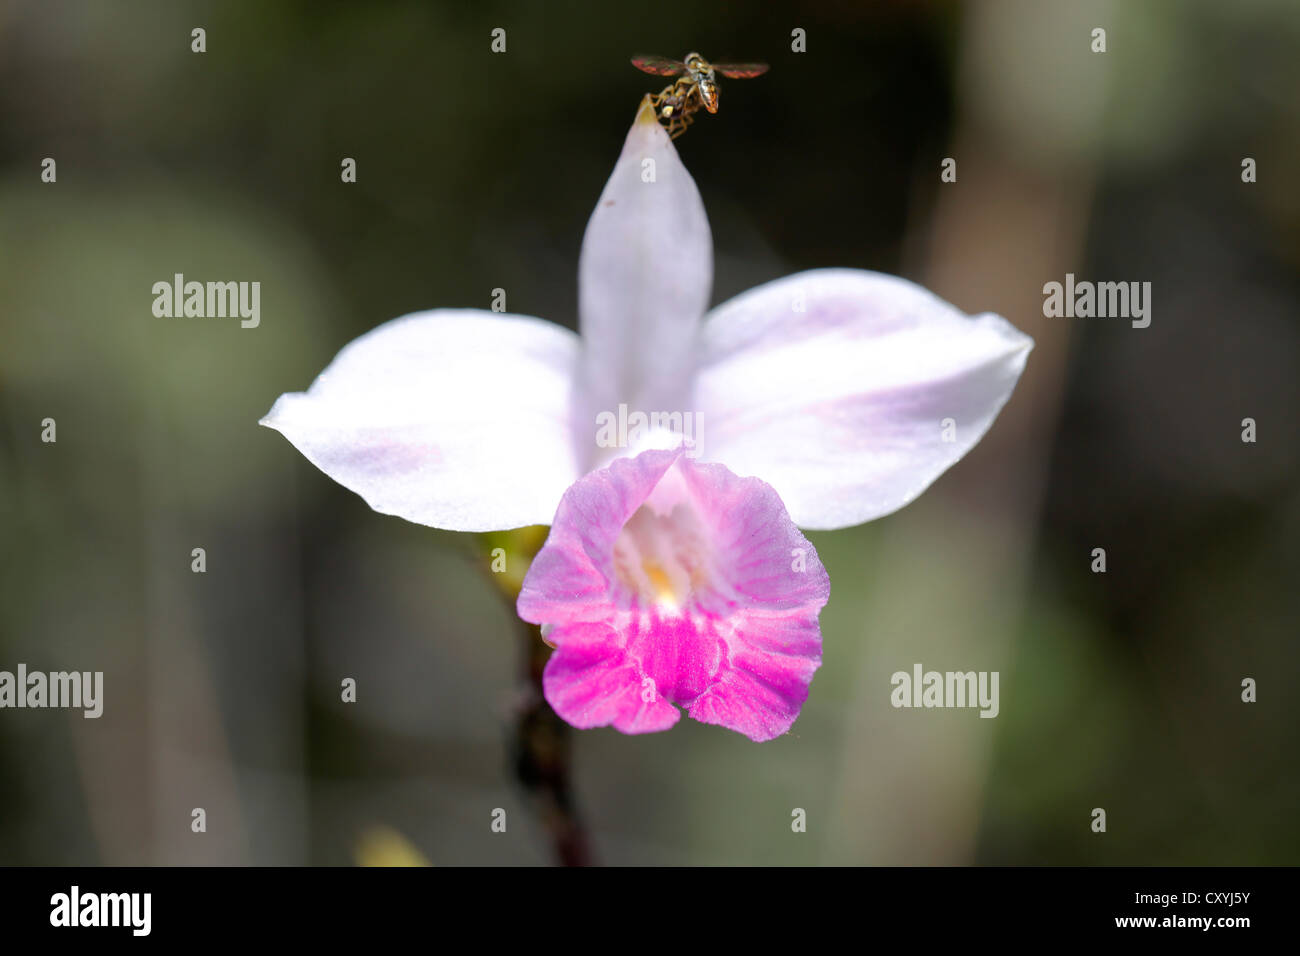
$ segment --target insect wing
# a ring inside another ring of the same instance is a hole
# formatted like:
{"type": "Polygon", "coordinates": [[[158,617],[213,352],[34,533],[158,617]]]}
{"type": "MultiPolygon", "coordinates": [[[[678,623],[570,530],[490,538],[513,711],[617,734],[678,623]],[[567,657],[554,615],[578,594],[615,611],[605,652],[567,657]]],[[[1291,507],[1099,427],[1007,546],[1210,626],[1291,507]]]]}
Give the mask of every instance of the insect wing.
{"type": "Polygon", "coordinates": [[[768,64],[760,63],[718,64],[714,63],[712,69],[728,78],[751,78],[759,76],[767,72],[769,68],[768,64]]]}
{"type": "Polygon", "coordinates": [[[664,76],[674,76],[684,72],[686,68],[682,62],[659,56],[649,55],[639,55],[633,57],[631,61],[632,65],[642,71],[650,74],[664,76]]]}

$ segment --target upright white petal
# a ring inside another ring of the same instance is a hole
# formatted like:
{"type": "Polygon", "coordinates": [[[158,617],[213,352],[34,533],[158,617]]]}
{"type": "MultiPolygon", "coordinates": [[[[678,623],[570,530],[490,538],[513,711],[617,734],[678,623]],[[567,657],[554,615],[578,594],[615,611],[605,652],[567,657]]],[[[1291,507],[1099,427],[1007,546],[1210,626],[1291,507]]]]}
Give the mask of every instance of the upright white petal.
{"type": "Polygon", "coordinates": [[[663,128],[659,124],[647,99],[643,101],[614,170],[601,195],[584,235],[579,270],[580,325],[583,341],[583,378],[588,399],[575,426],[594,446],[595,416],[602,411],[615,412],[621,402],[640,412],[684,412],[688,400],[701,319],[708,304],[712,280],[712,242],[707,218],[697,189],[663,128]]]}
{"type": "Polygon", "coordinates": [[[760,286],[718,307],[704,323],[702,361],[695,402],[703,418],[702,457],[723,462],[736,474],[759,476],[777,490],[797,525],[815,530],[848,527],[889,513],[912,501],[983,436],[1014,388],[1033,343],[1001,317],[989,313],[971,317],[911,282],[887,275],[855,270],[829,269],[802,273],[760,286]]]}
{"type": "Polygon", "coordinates": [[[282,432],[316,467],[363,497],[374,510],[435,527],[459,531],[484,531],[550,523],[562,494],[579,475],[571,427],[579,343],[573,332],[536,318],[471,310],[432,310],[395,319],[358,338],[344,348],[305,393],[283,394],[261,423],[282,432]]]}

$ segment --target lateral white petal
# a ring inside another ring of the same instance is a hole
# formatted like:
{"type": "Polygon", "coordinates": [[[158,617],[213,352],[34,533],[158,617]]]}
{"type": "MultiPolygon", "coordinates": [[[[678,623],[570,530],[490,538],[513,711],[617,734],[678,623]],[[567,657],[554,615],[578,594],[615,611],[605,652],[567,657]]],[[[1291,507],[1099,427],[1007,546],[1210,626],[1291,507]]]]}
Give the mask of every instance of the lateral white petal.
{"type": "Polygon", "coordinates": [[[283,394],[261,423],[281,432],[318,468],[365,499],[374,510],[438,528],[460,531],[497,530],[550,522],[563,492],[579,476],[571,424],[579,340],[571,331],[536,318],[471,310],[432,310],[392,320],[353,341],[342,350],[305,393],[283,394]]]}
{"type": "Polygon", "coordinates": [[[1002,318],[991,313],[970,317],[914,283],[892,276],[858,270],[828,269],[801,273],[763,285],[721,305],[706,319],[695,403],[703,418],[702,457],[723,462],[737,474],[758,476],[776,488],[797,525],[815,530],[848,527],[888,514],[913,500],[984,435],[1016,384],[1033,342],[1002,318]]]}

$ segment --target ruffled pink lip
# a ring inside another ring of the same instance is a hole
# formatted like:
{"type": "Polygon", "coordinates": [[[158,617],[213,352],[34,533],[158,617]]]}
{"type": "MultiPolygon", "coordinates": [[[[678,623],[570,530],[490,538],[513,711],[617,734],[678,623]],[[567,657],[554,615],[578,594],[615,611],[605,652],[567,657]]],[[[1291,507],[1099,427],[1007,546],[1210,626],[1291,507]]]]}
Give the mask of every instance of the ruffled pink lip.
{"type": "Polygon", "coordinates": [[[796,719],[820,660],[821,641],[817,618],[829,595],[829,579],[812,546],[794,525],[774,489],[756,478],[740,478],[721,465],[695,463],[679,449],[646,451],[583,477],[564,494],[547,541],[527,574],[518,603],[520,617],[549,628],[547,638],[556,648],[543,675],[546,699],[562,718],[577,727],[613,726],[626,734],[664,730],[678,722],[681,706],[696,720],[728,727],[758,741],[784,734],[796,719]]]}

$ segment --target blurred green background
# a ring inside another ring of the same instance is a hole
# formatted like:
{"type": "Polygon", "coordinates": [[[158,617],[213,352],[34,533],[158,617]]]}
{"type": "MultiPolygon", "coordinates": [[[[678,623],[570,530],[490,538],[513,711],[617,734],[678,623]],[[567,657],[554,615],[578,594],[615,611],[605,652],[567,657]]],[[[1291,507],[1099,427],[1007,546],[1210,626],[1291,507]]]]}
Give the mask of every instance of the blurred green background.
{"type": "Polygon", "coordinates": [[[581,234],[642,95],[663,85],[628,65],[634,52],[769,61],[767,77],[722,85],[722,104],[677,142],[712,219],[717,261],[714,301],[798,269],[842,265],[905,274],[971,312],[998,311],[1037,341],[1025,376],[989,437],[913,506],[862,528],[811,536],[831,574],[823,666],[791,735],[764,745],[686,720],[666,734],[627,738],[607,729],[574,736],[574,788],[596,860],[609,863],[1294,864],[1300,860],[1297,433],[1300,275],[1300,8],[1293,1],[669,3],[46,2],[0,4],[0,668],[104,670],[105,713],[0,710],[0,864],[343,863],[417,855],[436,864],[550,863],[550,841],[512,772],[509,737],[524,655],[511,614],[477,564],[472,540],[377,515],[256,422],[281,392],[302,390],[348,340],[392,317],[433,306],[489,307],[493,288],[506,288],[509,310],[574,324],[581,234]],[[914,665],[1001,672],[1001,714],[892,709],[889,676],[914,665]],[[151,285],[174,275],[261,281],[261,324],[153,317],[151,285]],[[1070,272],[1082,279],[1153,282],[1152,324],[1042,316],[1042,286],[1070,272]],[[357,159],[358,183],[340,183],[341,158],[357,159]],[[341,678],[358,680],[358,702],[339,702],[341,678]],[[1240,702],[1242,678],[1258,680],[1258,703],[1240,702]],[[191,808],[206,808],[208,833],[191,833],[191,808]],[[957,159],[957,183],[940,183],[942,158],[957,159]],[[1108,573],[1090,573],[1094,547],[1107,549],[1108,573]],[[1090,52],[1092,28],[1107,29],[1107,53],[1090,52]],[[1242,158],[1258,161],[1258,183],[1241,182],[1242,158]],[[507,30],[507,53],[489,52],[493,28],[507,30]],[[206,29],[207,53],[190,52],[192,28],[206,29]],[[1092,808],[1107,809],[1107,833],[1091,832],[1092,808]],[[207,573],[190,572],[194,547],[207,549],[207,573]],[[57,160],[57,183],[40,182],[43,158],[57,160]],[[493,809],[507,810],[507,834],[490,832],[493,809]],[[57,444],[40,441],[44,418],[57,420],[57,444]],[[791,832],[792,809],[807,810],[807,833],[791,832]],[[1258,442],[1240,440],[1244,417],[1257,420],[1258,442]],[[806,30],[807,52],[791,52],[793,29],[806,30]]]}

